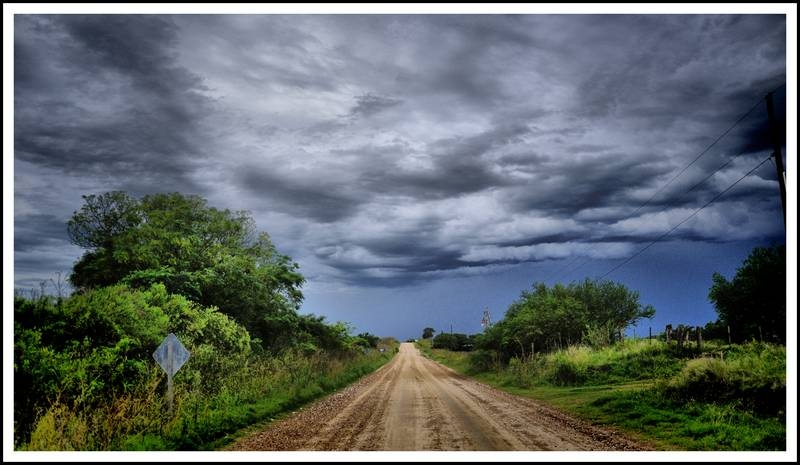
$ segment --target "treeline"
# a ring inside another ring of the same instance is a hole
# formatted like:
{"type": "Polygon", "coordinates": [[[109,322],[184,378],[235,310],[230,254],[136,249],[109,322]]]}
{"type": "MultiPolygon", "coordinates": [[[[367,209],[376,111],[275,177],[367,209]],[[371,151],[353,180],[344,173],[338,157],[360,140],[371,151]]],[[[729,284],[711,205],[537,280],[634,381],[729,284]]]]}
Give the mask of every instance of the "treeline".
{"type": "Polygon", "coordinates": [[[583,344],[599,347],[609,345],[622,338],[625,328],[643,318],[651,318],[655,312],[654,307],[640,304],[638,292],[627,289],[624,285],[608,281],[587,280],[581,283],[572,283],[566,286],[560,284],[550,287],[542,283],[535,283],[530,291],[523,291],[519,299],[511,304],[503,319],[490,326],[475,338],[475,346],[478,350],[491,353],[492,357],[505,363],[513,357],[523,357],[534,352],[546,352],[576,344],[583,344]]]}
{"type": "Polygon", "coordinates": [[[677,331],[668,340],[663,333],[652,339],[621,338],[626,326],[654,315],[654,308],[639,303],[639,294],[611,281],[589,281],[549,287],[538,282],[511,304],[503,318],[477,335],[435,334],[434,328],[424,328],[420,348],[435,359],[496,386],[522,390],[588,417],[641,434],[671,450],[786,450],[786,279],[785,246],[755,247],[731,280],[715,272],[708,295],[719,317],[702,328],[702,344],[681,344],[688,328],[694,331],[696,326],[675,325],[677,331]],[[591,386],[603,389],[582,389],[591,386]]]}
{"type": "Polygon", "coordinates": [[[482,334],[469,334],[440,332],[437,336],[433,328],[428,327],[423,330],[422,339],[432,338],[432,348],[456,351],[477,351],[491,352],[493,358],[506,362],[514,357],[524,357],[534,352],[547,352],[572,345],[583,344],[598,347],[607,346],[621,339],[625,328],[643,318],[651,318],[656,312],[652,306],[640,304],[638,292],[627,289],[624,285],[608,281],[593,281],[588,279],[581,283],[560,284],[550,287],[542,283],[534,283],[531,290],[522,291],[520,298],[510,305],[503,319],[486,328],[482,334]]]}
{"type": "MultiPolygon", "coordinates": [[[[180,410],[174,419],[163,419],[151,412],[133,423],[134,413],[112,421],[96,412],[108,411],[111,416],[119,399],[148,399],[151,407],[155,391],[163,392],[163,377],[152,358],[153,351],[168,333],[173,332],[191,353],[190,362],[176,374],[176,382],[187,391],[178,390],[177,404],[190,399],[209,413],[241,388],[242,379],[257,379],[271,390],[271,379],[285,369],[293,381],[286,388],[328,389],[355,376],[378,359],[373,355],[370,363],[362,364],[366,349],[380,346],[381,339],[366,332],[353,337],[346,322],[329,323],[321,316],[299,314],[304,280],[297,264],[277,250],[266,233],[257,233],[249,213],[210,208],[203,198],[176,193],[150,195],[137,200],[123,192],[84,196],[84,205],[74,213],[66,228],[72,242],[87,249],[68,278],[76,292],[69,296],[39,296],[28,299],[18,295],[14,300],[14,397],[15,445],[21,446],[44,435],[92,438],[72,447],[54,440],[57,447],[124,448],[125,437],[153,431],[173,431],[164,422],[184,421],[180,410]],[[85,429],[84,433],[62,429],[71,421],[85,429]],[[310,364],[316,367],[306,378],[295,376],[310,364]],[[129,429],[118,431],[115,420],[129,429]],[[261,372],[261,378],[244,372],[261,372]]],[[[226,413],[214,413],[217,423],[195,435],[204,440],[239,423],[224,420],[226,413]]],[[[173,439],[171,444],[156,441],[161,448],[179,447],[181,439],[173,439]]],[[[267,391],[253,397],[267,400],[278,391],[267,391]]]]}
{"type": "Polygon", "coordinates": [[[79,293],[105,286],[123,284],[134,289],[146,289],[155,283],[163,284],[169,294],[178,294],[204,307],[214,307],[246,328],[254,343],[254,348],[275,351],[301,345],[315,346],[325,349],[342,349],[344,328],[324,324],[320,318],[302,317],[297,312],[303,300],[301,288],[305,281],[297,264],[289,257],[278,252],[267,233],[256,231],[253,219],[244,211],[220,210],[209,206],[201,197],[177,193],[149,195],[136,200],[120,190],[99,195],[84,196],[84,205],[69,220],[67,228],[71,242],[88,249],[75,266],[68,280],[79,293]]]}
{"type": "MultiPolygon", "coordinates": [[[[639,303],[639,293],[615,282],[586,279],[582,282],[550,285],[535,283],[510,305],[501,320],[485,328],[482,333],[473,335],[440,333],[434,336],[435,329],[428,327],[423,330],[422,339],[432,338],[432,347],[457,351],[475,351],[472,358],[478,369],[490,363],[507,363],[514,358],[523,359],[534,353],[547,353],[577,345],[599,348],[607,347],[622,340],[626,329],[640,320],[654,316],[655,310],[652,306],[639,303]]],[[[784,245],[754,248],[730,281],[719,273],[713,273],[709,296],[717,311],[718,319],[705,325],[702,330],[703,338],[740,343],[754,340],[782,344],[786,341],[786,266],[784,245]]]]}
{"type": "Polygon", "coordinates": [[[786,344],[786,245],[775,245],[768,247],[755,247],[738,269],[730,281],[719,273],[712,274],[712,285],[709,291],[709,299],[714,305],[719,319],[706,325],[704,333],[715,338],[727,340],[729,333],[732,342],[742,342],[757,340],[780,344],[786,344]]]}

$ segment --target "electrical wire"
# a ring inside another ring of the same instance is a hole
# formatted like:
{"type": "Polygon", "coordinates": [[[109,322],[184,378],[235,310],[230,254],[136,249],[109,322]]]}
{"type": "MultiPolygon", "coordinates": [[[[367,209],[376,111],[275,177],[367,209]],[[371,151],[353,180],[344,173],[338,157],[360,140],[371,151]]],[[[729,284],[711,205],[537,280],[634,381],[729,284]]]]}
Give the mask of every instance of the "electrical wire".
{"type": "MultiPolygon", "coordinates": [[[[741,116],[709,145],[702,151],[688,164],[682,169],[665,184],[660,188],[646,201],[635,210],[630,216],[634,215],[647,205],[668,186],[684,173],[685,171],[695,163],[728,134],[732,130],[755,110],[763,101],[763,99],[759,99],[750,109],[741,116]]],[[[779,87],[772,91],[773,92],[781,87],[779,87]]]]}
{"type": "Polygon", "coordinates": [[[696,210],[668,231],[654,240],[624,261],[614,267],[598,278],[598,280],[601,280],[610,274],[628,263],[634,258],[671,233],[702,210],[718,199],[741,181],[754,172],[764,164],[771,159],[771,155],[770,155],[736,181],[705,204],[696,210]]]}

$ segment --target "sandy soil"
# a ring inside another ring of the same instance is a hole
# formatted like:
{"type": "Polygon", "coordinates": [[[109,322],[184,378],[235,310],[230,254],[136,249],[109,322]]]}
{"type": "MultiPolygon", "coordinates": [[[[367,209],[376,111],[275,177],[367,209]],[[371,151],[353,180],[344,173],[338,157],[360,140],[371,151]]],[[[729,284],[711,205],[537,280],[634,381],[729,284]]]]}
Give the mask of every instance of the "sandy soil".
{"type": "Polygon", "coordinates": [[[466,377],[424,357],[411,343],[402,343],[398,354],[391,362],[352,385],[273,423],[266,429],[243,438],[230,445],[227,450],[243,451],[248,450],[283,451],[334,450],[355,451],[366,450],[401,451],[444,450],[514,451],[647,450],[646,446],[639,444],[612,431],[595,427],[564,413],[531,400],[505,393],[466,377]]]}

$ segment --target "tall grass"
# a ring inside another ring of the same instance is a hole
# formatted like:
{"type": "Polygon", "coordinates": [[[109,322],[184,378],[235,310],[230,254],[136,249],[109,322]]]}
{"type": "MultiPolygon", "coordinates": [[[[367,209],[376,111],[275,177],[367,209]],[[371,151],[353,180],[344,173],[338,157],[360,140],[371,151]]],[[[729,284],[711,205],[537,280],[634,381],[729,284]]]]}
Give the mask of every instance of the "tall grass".
{"type": "Polygon", "coordinates": [[[129,394],[119,396],[91,408],[55,400],[48,409],[40,414],[28,443],[22,446],[21,450],[208,450],[219,446],[228,440],[228,435],[255,423],[267,421],[348,384],[386,363],[394,354],[393,349],[382,353],[375,350],[365,353],[334,356],[318,353],[309,355],[291,351],[278,356],[253,356],[239,369],[227,374],[211,392],[203,387],[202,380],[176,373],[173,416],[168,415],[164,376],[156,366],[149,372],[148,379],[129,394]]]}
{"type": "Polygon", "coordinates": [[[573,346],[560,351],[513,359],[505,366],[485,362],[492,359],[484,353],[467,354],[429,348],[429,344],[421,340],[420,348],[426,355],[461,372],[508,391],[542,400],[581,416],[597,424],[614,426],[624,430],[659,449],[672,450],[786,450],[786,355],[784,346],[754,342],[738,345],[706,344],[706,354],[700,354],[691,348],[668,345],[663,341],[629,340],[596,350],[583,346],[573,346]]]}
{"type": "Polygon", "coordinates": [[[678,373],[682,365],[681,359],[675,357],[674,349],[662,342],[649,340],[630,340],[611,346],[600,348],[592,348],[582,345],[575,345],[559,351],[543,354],[537,354],[520,359],[513,357],[502,372],[508,383],[523,387],[531,387],[537,385],[569,386],[602,385],[650,379],[664,378],[678,373]]]}
{"type": "Polygon", "coordinates": [[[656,386],[664,396],[679,402],[692,402],[697,401],[718,404],[734,404],[744,410],[760,414],[785,418],[786,388],[785,346],[781,346],[757,342],[750,342],[730,350],[725,359],[703,358],[689,360],[678,374],[656,386]]]}

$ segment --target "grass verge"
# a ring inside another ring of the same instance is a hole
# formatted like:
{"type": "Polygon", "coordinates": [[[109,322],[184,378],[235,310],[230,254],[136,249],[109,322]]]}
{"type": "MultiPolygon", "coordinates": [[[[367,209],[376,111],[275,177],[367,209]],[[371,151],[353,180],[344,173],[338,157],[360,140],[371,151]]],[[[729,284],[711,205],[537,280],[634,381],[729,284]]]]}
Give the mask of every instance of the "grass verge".
{"type": "Polygon", "coordinates": [[[264,425],[314,400],[350,384],[388,362],[395,354],[396,343],[392,343],[385,352],[376,351],[344,357],[287,353],[279,357],[255,357],[244,366],[229,375],[221,387],[213,393],[193,386],[191,380],[175,381],[174,415],[169,416],[163,393],[159,391],[161,374],[154,374],[150,383],[141,387],[135,394],[110,400],[106,404],[90,409],[57,401],[38,419],[30,441],[18,450],[92,451],[97,450],[147,451],[214,450],[224,447],[254,425],[264,425]]]}
{"type": "MultiPolygon", "coordinates": [[[[599,426],[611,427],[651,446],[656,450],[677,451],[786,451],[786,434],[785,407],[785,353],[782,348],[763,344],[730,348],[727,362],[676,357],[666,358],[661,353],[651,358],[661,365],[652,367],[651,377],[643,379],[629,379],[637,376],[615,376],[610,383],[596,385],[598,376],[591,376],[572,385],[555,385],[544,376],[551,367],[545,365],[538,372],[531,368],[528,379],[520,379],[520,368],[512,365],[494,371],[476,371],[471,366],[469,353],[430,348],[430,340],[421,340],[416,344],[424,355],[457,371],[499,389],[546,403],[599,426]],[[770,405],[755,405],[768,400],[770,405]]],[[[582,365],[587,358],[602,356],[573,350],[552,354],[552,358],[539,363],[582,365]]],[[[610,370],[595,370],[594,374],[605,371],[636,373],[624,366],[625,360],[638,365],[643,357],[619,356],[606,353],[603,361],[588,365],[589,372],[612,357],[617,365],[610,370]]]]}

